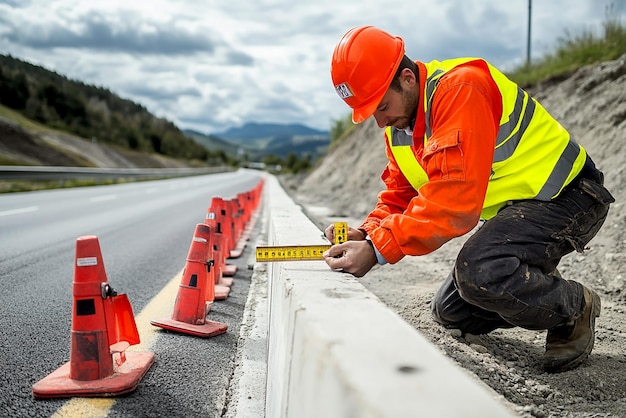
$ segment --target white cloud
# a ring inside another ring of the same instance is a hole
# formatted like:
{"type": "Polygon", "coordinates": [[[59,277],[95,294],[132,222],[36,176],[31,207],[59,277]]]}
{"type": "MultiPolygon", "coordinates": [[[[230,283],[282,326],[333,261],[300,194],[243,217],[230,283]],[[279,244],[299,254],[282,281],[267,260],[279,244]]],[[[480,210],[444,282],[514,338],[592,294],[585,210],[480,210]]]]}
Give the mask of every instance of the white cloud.
{"type": "MultiPolygon", "coordinates": [[[[404,37],[409,57],[426,61],[461,56],[480,56],[505,69],[524,61],[526,52],[528,1],[466,0],[413,1],[389,0],[319,0],[315,2],[299,0],[259,0],[252,2],[213,0],[174,0],[80,2],[73,0],[34,0],[28,1],[0,0],[0,51],[53,70],[74,79],[103,87],[143,105],[156,115],[170,119],[181,127],[213,132],[248,122],[302,123],[319,129],[328,129],[331,121],[345,116],[349,110],[336,95],[330,83],[329,64],[333,48],[345,31],[355,26],[370,24],[404,37]]],[[[607,5],[613,4],[616,13],[624,13],[624,1],[598,0],[554,0],[549,2],[533,2],[532,51],[538,55],[548,52],[565,33],[601,27],[607,5]]]]}

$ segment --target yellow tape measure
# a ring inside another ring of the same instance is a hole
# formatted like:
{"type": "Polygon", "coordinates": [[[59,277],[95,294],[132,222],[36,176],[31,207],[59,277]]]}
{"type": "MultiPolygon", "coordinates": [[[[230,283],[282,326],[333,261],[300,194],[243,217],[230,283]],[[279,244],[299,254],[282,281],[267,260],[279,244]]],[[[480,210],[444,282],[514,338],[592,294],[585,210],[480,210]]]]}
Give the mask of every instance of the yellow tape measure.
{"type": "MultiPolygon", "coordinates": [[[[323,259],[323,253],[329,249],[332,245],[294,245],[290,246],[260,246],[256,248],[256,262],[263,262],[292,261],[315,260],[319,260],[323,259]]],[[[348,227],[346,222],[334,222],[334,241],[336,245],[347,241],[347,237],[348,227]]]]}

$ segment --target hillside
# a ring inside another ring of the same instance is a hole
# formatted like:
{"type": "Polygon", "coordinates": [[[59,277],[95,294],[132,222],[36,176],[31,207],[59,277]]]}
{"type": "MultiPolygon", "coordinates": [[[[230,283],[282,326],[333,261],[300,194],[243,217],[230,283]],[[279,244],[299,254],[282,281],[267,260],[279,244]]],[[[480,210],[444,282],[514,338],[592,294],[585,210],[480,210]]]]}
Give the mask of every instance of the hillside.
{"type": "Polygon", "coordinates": [[[184,167],[190,165],[189,161],[175,159],[158,154],[130,150],[124,147],[101,143],[96,140],[89,141],[83,138],[60,131],[49,129],[13,115],[13,119],[0,116],[0,165],[33,165],[129,168],[137,167],[142,168],[184,167]]]}
{"type": "Polygon", "coordinates": [[[100,142],[143,152],[151,152],[174,158],[206,160],[209,156],[208,150],[186,136],[170,121],[153,115],[142,105],[120,97],[107,89],[72,80],[57,73],[10,56],[0,55],[0,104],[18,113],[23,117],[46,127],[84,138],[96,139],[100,142]]]}
{"type": "MultiPolygon", "coordinates": [[[[459,364],[506,399],[522,417],[557,417],[626,416],[626,380],[622,378],[626,360],[623,348],[626,344],[626,292],[624,288],[626,265],[626,213],[623,207],[626,195],[626,54],[617,60],[582,68],[568,77],[546,81],[529,90],[573,135],[588,151],[600,169],[604,171],[607,186],[616,199],[603,228],[584,254],[570,254],[562,260],[559,269],[564,277],[571,277],[596,290],[602,298],[603,310],[596,324],[596,346],[590,358],[580,367],[569,372],[554,375],[543,372],[540,361],[545,346],[545,332],[516,329],[495,331],[488,335],[460,337],[435,324],[430,315],[429,303],[439,284],[448,273],[466,237],[457,238],[433,253],[422,257],[408,257],[395,265],[378,266],[359,280],[391,308],[459,364]]],[[[377,194],[383,187],[380,175],[386,163],[382,130],[371,119],[357,127],[347,138],[332,148],[328,154],[306,178],[282,178],[286,188],[322,229],[338,218],[347,218],[351,226],[357,226],[375,203],[377,194]]]]}

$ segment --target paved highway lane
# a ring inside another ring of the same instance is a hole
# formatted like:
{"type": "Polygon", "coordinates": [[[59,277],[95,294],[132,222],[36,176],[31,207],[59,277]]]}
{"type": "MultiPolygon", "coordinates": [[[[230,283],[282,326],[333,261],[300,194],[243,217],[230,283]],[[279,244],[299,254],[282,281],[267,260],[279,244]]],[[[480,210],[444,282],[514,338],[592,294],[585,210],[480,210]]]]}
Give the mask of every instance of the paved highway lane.
{"type": "Polygon", "coordinates": [[[254,250],[247,248],[242,257],[228,262],[239,266],[231,293],[227,300],[214,303],[208,319],[228,323],[227,334],[207,339],[172,333],[150,326],[148,314],[141,314],[145,307],[155,307],[169,316],[196,224],[201,223],[214,195],[228,199],[255,187],[260,180],[259,173],[242,170],[237,172],[128,184],[0,195],[0,372],[0,416],[15,417],[79,416],[84,411],[89,416],[136,417],[186,417],[219,415],[225,403],[225,394],[232,371],[240,323],[249,285],[250,274],[245,263],[254,250]],[[76,237],[93,234],[98,237],[109,283],[115,290],[128,295],[138,322],[141,338],[151,342],[147,351],[155,352],[155,362],[132,394],[102,402],[82,399],[36,400],[31,395],[32,385],[69,360],[72,293],[76,237]],[[155,299],[161,292],[169,284],[169,299],[155,299]],[[147,339],[145,329],[155,336],[147,339]]]}

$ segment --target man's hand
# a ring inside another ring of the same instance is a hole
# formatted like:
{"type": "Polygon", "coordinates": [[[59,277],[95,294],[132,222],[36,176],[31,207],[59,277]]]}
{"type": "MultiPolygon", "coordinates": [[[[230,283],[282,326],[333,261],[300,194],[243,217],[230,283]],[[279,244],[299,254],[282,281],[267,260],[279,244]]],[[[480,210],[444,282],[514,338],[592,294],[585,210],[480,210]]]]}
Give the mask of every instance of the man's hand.
{"type": "MultiPolygon", "coordinates": [[[[357,241],[365,239],[364,231],[350,227],[348,229],[348,241],[353,240],[357,241]]],[[[325,233],[326,238],[332,243],[334,243],[334,224],[332,224],[326,228],[325,233]]]]}
{"type": "MultiPolygon", "coordinates": [[[[373,266],[377,264],[377,260],[375,252],[372,245],[367,241],[363,239],[361,240],[351,240],[341,244],[333,245],[324,255],[324,259],[331,269],[346,272],[358,277],[364,276],[373,266]]],[[[360,230],[354,230],[356,231],[362,234],[360,230]]]]}

